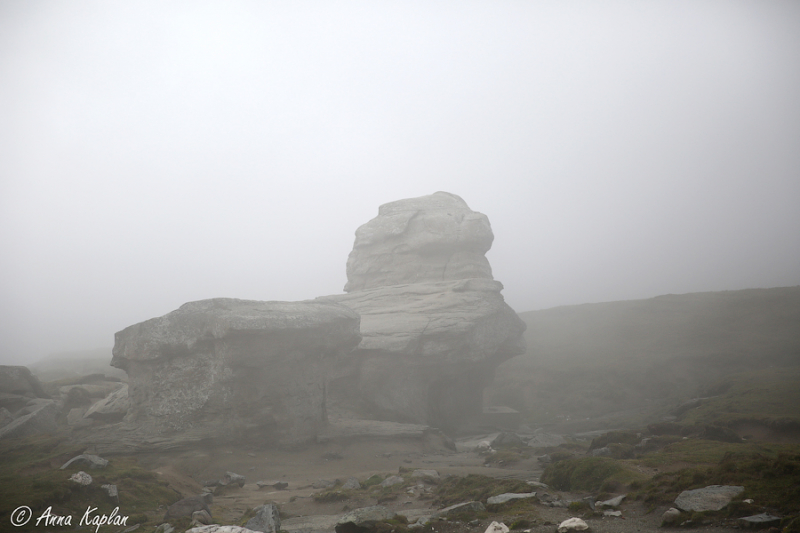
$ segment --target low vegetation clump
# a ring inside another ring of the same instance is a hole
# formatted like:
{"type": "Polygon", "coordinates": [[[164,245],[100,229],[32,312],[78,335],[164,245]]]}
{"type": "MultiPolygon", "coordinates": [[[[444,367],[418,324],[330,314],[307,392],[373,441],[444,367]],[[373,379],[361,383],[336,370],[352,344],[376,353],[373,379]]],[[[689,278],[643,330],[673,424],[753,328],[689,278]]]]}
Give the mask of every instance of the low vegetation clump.
{"type": "Polygon", "coordinates": [[[638,444],[642,439],[641,434],[631,431],[611,431],[595,438],[589,447],[589,450],[592,450],[609,446],[611,444],[626,444],[632,446],[638,444]]]}
{"type": "Polygon", "coordinates": [[[434,504],[440,507],[444,507],[470,501],[480,501],[484,503],[490,497],[506,493],[524,493],[531,492],[531,486],[524,481],[520,480],[497,479],[477,474],[470,474],[464,477],[448,477],[440,485],[436,487],[434,504]]]}
{"type": "Polygon", "coordinates": [[[635,482],[641,482],[645,476],[633,470],[623,463],[610,458],[585,456],[567,459],[548,465],[541,477],[541,481],[558,490],[571,491],[594,491],[617,492],[635,482]]]}
{"type": "Polygon", "coordinates": [[[325,492],[315,493],[313,496],[314,501],[318,503],[328,503],[333,502],[344,501],[350,499],[351,495],[348,491],[336,490],[323,491],[325,492]]]}
{"type": "Polygon", "coordinates": [[[384,480],[384,477],[377,474],[376,474],[374,475],[373,475],[362,483],[362,486],[366,488],[369,487],[373,486],[378,485],[384,480]]]}

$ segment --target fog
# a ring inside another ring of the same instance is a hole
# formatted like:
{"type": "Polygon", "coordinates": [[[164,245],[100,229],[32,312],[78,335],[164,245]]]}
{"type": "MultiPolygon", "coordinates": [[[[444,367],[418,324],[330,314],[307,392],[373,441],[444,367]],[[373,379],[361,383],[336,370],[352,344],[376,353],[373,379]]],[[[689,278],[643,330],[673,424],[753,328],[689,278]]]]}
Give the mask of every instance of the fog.
{"type": "Polygon", "coordinates": [[[114,332],[194,300],[223,296],[265,300],[299,300],[341,292],[355,229],[376,215],[379,204],[442,190],[455,193],[491,220],[496,239],[488,257],[509,304],[519,312],[577,303],[647,298],[661,294],[799,285],[800,274],[800,3],[794,2],[382,2],[67,2],[5,1],[0,10],[0,364],[25,364],[55,352],[112,346],[114,332]]]}

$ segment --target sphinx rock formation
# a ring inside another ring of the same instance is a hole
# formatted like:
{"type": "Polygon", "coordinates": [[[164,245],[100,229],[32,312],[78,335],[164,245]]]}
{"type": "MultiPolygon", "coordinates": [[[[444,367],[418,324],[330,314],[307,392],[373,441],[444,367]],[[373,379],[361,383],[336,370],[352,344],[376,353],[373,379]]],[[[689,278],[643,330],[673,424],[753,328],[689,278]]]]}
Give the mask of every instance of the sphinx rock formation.
{"type": "Polygon", "coordinates": [[[130,326],[116,334],[111,365],[125,370],[129,378],[129,409],[124,421],[140,435],[164,435],[189,432],[197,438],[228,439],[246,437],[253,443],[284,444],[313,439],[325,423],[325,385],[328,369],[341,355],[350,353],[360,340],[358,315],[346,307],[328,302],[266,302],[219,298],[188,303],[167,315],[130,326]]]}
{"type": "Polygon", "coordinates": [[[493,236],[487,216],[471,210],[460,197],[446,192],[438,192],[432,195],[393,202],[380,207],[378,216],[357,229],[354,246],[347,263],[347,294],[317,299],[343,304],[361,315],[361,341],[348,370],[340,367],[340,375],[331,384],[331,393],[337,397],[352,400],[355,393],[374,416],[399,421],[427,424],[450,430],[482,411],[483,391],[494,377],[494,369],[505,360],[524,352],[524,323],[505,302],[501,294],[502,284],[494,280],[485,254],[491,247],[493,236]]]}
{"type": "Polygon", "coordinates": [[[187,303],[169,314],[130,326],[116,334],[112,365],[128,372],[127,399],[122,391],[102,405],[107,419],[129,407],[121,424],[110,435],[91,434],[93,445],[118,450],[128,446],[175,447],[207,439],[220,441],[246,438],[250,444],[289,444],[313,439],[325,431],[327,400],[332,395],[339,405],[367,406],[368,417],[431,425],[451,430],[467,419],[481,413],[483,388],[493,379],[495,366],[524,351],[524,324],[501,296],[502,285],[493,279],[485,254],[494,239],[488,220],[455,195],[441,193],[382,205],[378,217],[359,228],[347,266],[347,293],[303,302],[265,302],[220,298],[187,303]]]}

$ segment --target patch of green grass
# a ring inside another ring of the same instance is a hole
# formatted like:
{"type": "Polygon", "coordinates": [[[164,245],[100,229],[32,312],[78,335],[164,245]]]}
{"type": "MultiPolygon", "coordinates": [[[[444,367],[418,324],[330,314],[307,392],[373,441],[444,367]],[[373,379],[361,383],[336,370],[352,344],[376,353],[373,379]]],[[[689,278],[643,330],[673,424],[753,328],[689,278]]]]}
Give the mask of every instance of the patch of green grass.
{"type": "Polygon", "coordinates": [[[616,492],[620,489],[645,478],[642,474],[636,472],[623,462],[603,457],[576,457],[548,465],[541,477],[541,481],[558,490],[575,490],[616,492]]]}
{"type": "Polygon", "coordinates": [[[527,518],[514,519],[511,523],[508,529],[514,530],[531,528],[532,526],[536,524],[536,520],[531,520],[527,518]]]}
{"type": "Polygon", "coordinates": [[[380,484],[384,479],[384,477],[377,474],[376,474],[365,480],[361,485],[364,487],[369,487],[380,484]]]}
{"type": "Polygon", "coordinates": [[[464,477],[448,477],[440,485],[436,487],[434,504],[443,507],[469,501],[480,501],[484,503],[490,497],[509,492],[514,493],[530,492],[531,488],[526,482],[519,480],[498,479],[476,474],[470,474],[464,477]]]}
{"type": "MultiPolygon", "coordinates": [[[[73,517],[72,522],[76,524],[89,506],[98,508],[95,514],[109,514],[115,507],[119,507],[119,514],[129,516],[128,525],[135,524],[130,520],[142,521],[146,513],[153,513],[154,519],[160,519],[164,511],[157,508],[172,504],[179,499],[180,495],[154,474],[137,466],[135,457],[112,457],[105,469],[91,469],[85,466],[75,465],[63,470],[59,468],[68,460],[82,453],[82,449],[77,449],[64,438],[39,436],[0,442],[0,522],[7,523],[13,510],[22,505],[29,506],[36,518],[50,506],[54,514],[73,517]],[[90,486],[83,487],[69,480],[70,476],[82,469],[94,478],[90,486]],[[117,484],[119,500],[110,498],[105,490],[100,487],[104,484],[117,484]]],[[[15,531],[32,531],[36,524],[33,520],[15,531]]]]}
{"type": "Polygon", "coordinates": [[[694,438],[688,438],[676,441],[655,452],[644,454],[640,460],[643,465],[650,467],[658,467],[683,462],[698,464],[718,464],[727,453],[755,453],[776,454],[782,451],[789,451],[797,447],[790,445],[767,443],[730,443],[694,438]]]}
{"type": "MultiPolygon", "coordinates": [[[[737,500],[751,498],[758,502],[759,506],[777,509],[786,514],[800,514],[800,446],[795,446],[789,451],[756,453],[750,452],[727,452],[716,465],[708,466],[696,466],[674,472],[658,474],[635,496],[653,503],[667,503],[673,501],[680,492],[710,485],[740,485],[745,487],[745,491],[737,500]]],[[[739,505],[734,501],[724,512],[731,516],[743,516],[745,512],[752,514],[752,507],[739,505]]]]}
{"type": "Polygon", "coordinates": [[[614,443],[621,443],[631,445],[636,445],[642,440],[640,434],[632,431],[612,431],[599,436],[592,440],[589,450],[605,447],[614,443]]]}
{"type": "Polygon", "coordinates": [[[743,421],[754,421],[768,424],[778,420],[800,422],[800,368],[790,367],[788,368],[771,368],[728,376],[709,389],[710,396],[719,391],[718,395],[707,400],[699,406],[686,412],[680,423],[687,425],[707,425],[711,424],[728,425],[743,421]]]}
{"type": "Polygon", "coordinates": [[[568,508],[569,511],[574,514],[577,513],[585,513],[591,511],[591,509],[588,503],[584,501],[573,501],[569,503],[568,508]]]}

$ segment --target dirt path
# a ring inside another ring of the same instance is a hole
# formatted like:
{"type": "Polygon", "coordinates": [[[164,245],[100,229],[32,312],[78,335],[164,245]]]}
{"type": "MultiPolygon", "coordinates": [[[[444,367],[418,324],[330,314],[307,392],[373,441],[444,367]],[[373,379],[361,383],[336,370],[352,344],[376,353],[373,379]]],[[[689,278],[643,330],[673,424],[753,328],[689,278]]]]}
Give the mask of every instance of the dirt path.
{"type": "MultiPolygon", "coordinates": [[[[245,487],[228,489],[215,496],[211,509],[216,522],[224,524],[237,523],[248,510],[270,501],[277,503],[285,517],[282,528],[287,531],[332,531],[337,517],[347,510],[376,504],[374,497],[327,503],[316,503],[312,496],[321,491],[311,487],[318,479],[345,480],[351,476],[363,481],[374,474],[397,474],[401,468],[416,469],[436,469],[442,476],[450,474],[461,476],[472,473],[498,478],[514,478],[537,482],[543,470],[536,460],[528,460],[508,467],[484,465],[484,458],[474,451],[429,450],[420,439],[371,439],[363,441],[335,442],[313,445],[291,451],[272,450],[263,451],[226,447],[140,457],[140,464],[157,472],[177,490],[187,496],[199,493],[205,481],[218,479],[229,470],[246,476],[245,487]],[[261,480],[276,480],[288,483],[287,490],[259,489],[256,482],[261,480]]],[[[667,508],[646,509],[640,502],[630,501],[622,504],[622,517],[590,518],[586,521],[595,533],[627,532],[631,533],[665,531],[659,528],[661,515],[667,508]]],[[[431,500],[404,493],[395,500],[381,503],[413,521],[432,512],[431,500]]],[[[553,533],[560,522],[573,516],[566,508],[537,506],[538,521],[530,526],[530,531],[553,533]]],[[[492,520],[481,520],[474,524],[435,522],[434,529],[442,533],[454,531],[483,532],[492,520]]],[[[734,532],[733,528],[706,526],[692,531],[734,532]]],[[[550,491],[566,500],[579,500],[589,494],[569,494],[550,491]]],[[[513,517],[500,517],[509,520],[513,517]]]]}

